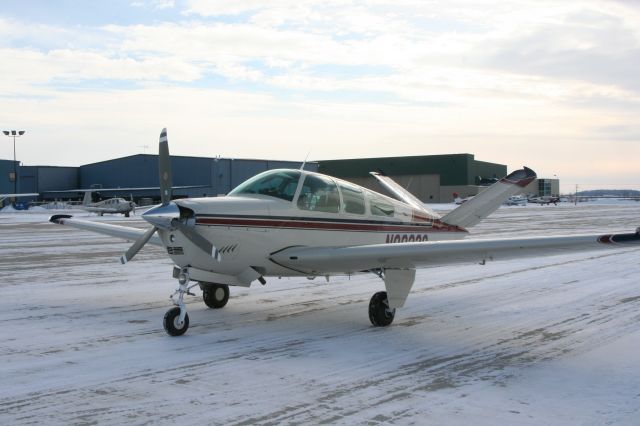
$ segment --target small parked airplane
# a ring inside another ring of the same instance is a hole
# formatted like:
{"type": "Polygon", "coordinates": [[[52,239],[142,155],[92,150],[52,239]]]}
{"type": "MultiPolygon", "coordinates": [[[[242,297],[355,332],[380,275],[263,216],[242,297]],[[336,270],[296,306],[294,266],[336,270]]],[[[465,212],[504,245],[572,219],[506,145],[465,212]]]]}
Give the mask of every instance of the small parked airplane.
{"type": "Polygon", "coordinates": [[[92,200],[92,192],[103,191],[96,188],[96,190],[82,190],[85,194],[82,203],[81,208],[87,211],[97,213],[101,216],[105,214],[122,214],[126,217],[130,217],[131,212],[135,213],[136,205],[133,201],[128,201],[123,198],[115,197],[93,203],[92,200]]]}
{"type": "Polygon", "coordinates": [[[552,204],[556,205],[560,201],[560,197],[554,196],[540,196],[538,197],[530,197],[527,201],[531,203],[543,205],[548,205],[552,204]]]}
{"type": "Polygon", "coordinates": [[[165,330],[172,336],[183,335],[190,324],[183,297],[197,284],[201,287],[205,304],[212,308],[223,308],[229,299],[229,286],[250,286],[255,279],[265,285],[265,277],[300,276],[314,277],[372,272],[383,280],[386,290],[373,294],[367,311],[373,326],[386,326],[392,323],[396,309],[403,306],[415,279],[416,268],[423,266],[475,262],[559,253],[603,247],[640,247],[640,229],[633,233],[455,241],[468,235],[467,228],[475,225],[499,207],[504,200],[520,191],[537,176],[527,167],[510,174],[443,217],[426,208],[422,202],[388,177],[377,173],[371,173],[397,200],[345,181],[309,171],[284,169],[270,170],[252,177],[223,197],[172,200],[172,181],[166,128],[160,134],[159,171],[162,203],[141,215],[152,226],[146,230],[75,219],[68,215],[57,215],[50,217],[51,222],[135,241],[121,258],[123,264],[131,260],[147,242],[164,247],[175,265],[173,276],[178,279],[178,287],[172,296],[174,307],[166,312],[163,323],[165,330]]]}

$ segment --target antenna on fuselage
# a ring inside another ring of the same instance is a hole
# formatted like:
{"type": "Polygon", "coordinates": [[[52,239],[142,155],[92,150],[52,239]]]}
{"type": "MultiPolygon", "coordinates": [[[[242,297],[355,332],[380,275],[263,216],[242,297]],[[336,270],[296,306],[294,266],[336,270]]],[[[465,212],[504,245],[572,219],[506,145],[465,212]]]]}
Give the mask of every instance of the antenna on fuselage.
{"type": "Polygon", "coordinates": [[[310,149],[307,154],[299,170],[302,171],[303,171],[306,164],[308,158],[312,150],[313,149],[310,149]]]}

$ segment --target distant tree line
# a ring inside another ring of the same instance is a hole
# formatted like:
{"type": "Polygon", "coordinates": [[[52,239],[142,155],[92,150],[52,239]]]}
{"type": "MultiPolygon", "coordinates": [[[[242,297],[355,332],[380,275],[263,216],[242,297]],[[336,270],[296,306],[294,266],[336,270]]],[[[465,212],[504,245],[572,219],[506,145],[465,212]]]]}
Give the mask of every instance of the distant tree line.
{"type": "Polygon", "coordinates": [[[616,189],[601,189],[599,190],[592,190],[580,191],[576,194],[579,196],[592,197],[640,197],[640,191],[636,190],[616,189]]]}

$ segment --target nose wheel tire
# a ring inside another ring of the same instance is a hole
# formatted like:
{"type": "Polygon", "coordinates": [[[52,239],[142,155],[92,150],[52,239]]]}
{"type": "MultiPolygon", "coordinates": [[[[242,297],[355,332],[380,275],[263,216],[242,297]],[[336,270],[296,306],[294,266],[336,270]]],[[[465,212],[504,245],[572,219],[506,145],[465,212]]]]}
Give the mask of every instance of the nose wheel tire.
{"type": "Polygon", "coordinates": [[[393,321],[395,316],[395,309],[390,309],[386,292],[382,291],[376,293],[371,297],[369,305],[369,317],[373,326],[382,327],[390,325],[393,321]]]}
{"type": "Polygon", "coordinates": [[[224,284],[203,283],[201,284],[203,295],[203,300],[206,305],[210,308],[217,309],[224,307],[227,303],[229,299],[229,286],[224,284]]]}
{"type": "Polygon", "coordinates": [[[185,314],[184,320],[181,325],[179,320],[180,314],[180,307],[173,307],[166,312],[163,321],[163,325],[165,330],[169,335],[174,336],[179,336],[184,334],[187,330],[189,326],[189,319],[188,314],[185,314]]]}

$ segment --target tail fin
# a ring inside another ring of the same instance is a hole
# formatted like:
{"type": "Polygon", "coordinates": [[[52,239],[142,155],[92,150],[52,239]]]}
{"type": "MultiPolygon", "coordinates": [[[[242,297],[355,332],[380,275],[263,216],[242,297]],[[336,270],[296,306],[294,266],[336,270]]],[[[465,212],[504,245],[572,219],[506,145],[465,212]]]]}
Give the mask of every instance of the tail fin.
{"type": "Polygon", "coordinates": [[[92,202],[92,191],[88,190],[86,191],[84,191],[84,195],[82,204],[83,206],[87,206],[91,204],[92,202]]]}
{"type": "Polygon", "coordinates": [[[506,199],[520,191],[537,177],[534,171],[526,167],[522,169],[515,171],[481,192],[458,207],[443,217],[442,220],[446,224],[467,228],[475,225],[497,209],[506,199]]]}

